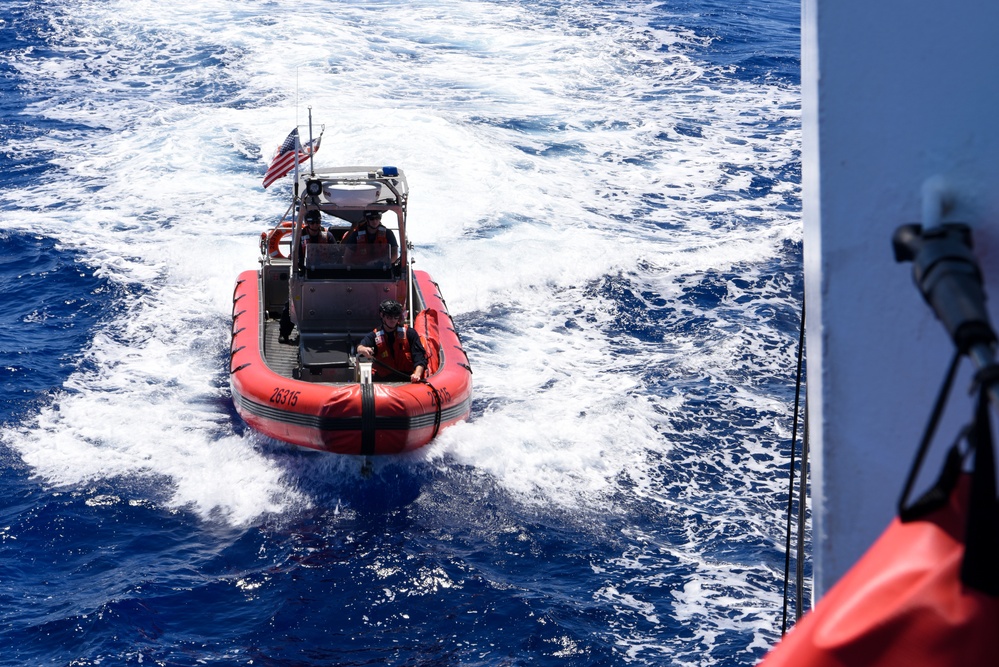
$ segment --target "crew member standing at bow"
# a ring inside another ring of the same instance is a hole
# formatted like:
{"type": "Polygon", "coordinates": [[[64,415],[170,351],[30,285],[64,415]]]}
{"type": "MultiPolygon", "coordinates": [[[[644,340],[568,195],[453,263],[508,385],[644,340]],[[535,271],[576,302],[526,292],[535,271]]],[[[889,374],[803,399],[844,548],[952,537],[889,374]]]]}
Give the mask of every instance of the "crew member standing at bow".
{"type": "Polygon", "coordinates": [[[427,365],[426,353],[416,331],[403,324],[403,306],[394,300],[387,300],[380,304],[379,311],[383,325],[368,334],[357,346],[358,355],[374,359],[372,373],[380,380],[400,379],[407,375],[414,384],[420,382],[427,365]]]}

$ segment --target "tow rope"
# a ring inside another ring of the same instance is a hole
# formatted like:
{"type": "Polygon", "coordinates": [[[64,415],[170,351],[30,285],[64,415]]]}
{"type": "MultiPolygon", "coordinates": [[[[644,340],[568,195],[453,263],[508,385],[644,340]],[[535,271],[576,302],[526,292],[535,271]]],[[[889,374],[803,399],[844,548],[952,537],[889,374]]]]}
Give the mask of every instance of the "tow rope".
{"type": "Polygon", "coordinates": [[[428,386],[432,393],[436,407],[435,411],[434,430],[431,439],[435,438],[439,431],[442,418],[442,399],[439,392],[430,382],[423,380],[424,383],[428,386]]]}
{"type": "MultiPolygon", "coordinates": [[[[796,445],[802,378],[805,325],[805,298],[803,290],[797,357],[796,381],[789,474],[789,484],[785,544],[785,562],[783,584],[783,604],[781,636],[785,635],[787,628],[788,604],[788,589],[791,547],[791,531],[794,497],[796,445]]],[[[807,464],[807,411],[801,470],[801,479],[799,487],[798,540],[796,556],[796,620],[802,616],[803,560],[803,553],[807,464]]]]}

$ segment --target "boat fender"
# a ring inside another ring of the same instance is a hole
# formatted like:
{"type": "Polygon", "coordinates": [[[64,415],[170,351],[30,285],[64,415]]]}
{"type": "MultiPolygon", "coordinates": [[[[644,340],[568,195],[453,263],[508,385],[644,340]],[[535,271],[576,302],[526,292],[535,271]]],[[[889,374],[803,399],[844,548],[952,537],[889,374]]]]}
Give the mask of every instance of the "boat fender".
{"type": "Polygon", "coordinates": [[[426,353],[428,362],[426,377],[436,374],[440,365],[440,342],[439,338],[438,313],[435,309],[425,309],[418,314],[414,323],[426,353]]]}

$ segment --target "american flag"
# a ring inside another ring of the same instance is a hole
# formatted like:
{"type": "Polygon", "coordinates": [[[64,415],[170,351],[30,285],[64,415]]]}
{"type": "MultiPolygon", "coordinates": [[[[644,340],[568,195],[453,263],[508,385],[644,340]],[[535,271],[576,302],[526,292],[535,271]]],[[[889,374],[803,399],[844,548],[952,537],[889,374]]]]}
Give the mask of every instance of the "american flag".
{"type": "Polygon", "coordinates": [[[288,136],[278,149],[265,174],[262,187],[267,188],[270,184],[286,175],[298,164],[306,160],[314,153],[319,150],[321,135],[304,146],[300,145],[298,129],[296,127],[288,136]]]}

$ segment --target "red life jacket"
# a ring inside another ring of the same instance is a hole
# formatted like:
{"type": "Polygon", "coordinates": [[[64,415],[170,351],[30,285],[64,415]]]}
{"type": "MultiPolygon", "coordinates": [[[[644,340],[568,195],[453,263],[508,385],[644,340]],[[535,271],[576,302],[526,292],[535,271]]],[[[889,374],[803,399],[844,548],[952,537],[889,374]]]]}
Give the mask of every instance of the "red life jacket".
{"type": "Polygon", "coordinates": [[[395,332],[394,344],[391,349],[387,345],[385,332],[381,329],[374,329],[375,341],[375,359],[381,363],[373,365],[372,371],[376,376],[384,378],[394,374],[382,365],[388,366],[406,375],[410,375],[415,368],[407,336],[407,329],[406,325],[400,325],[395,332]]]}

